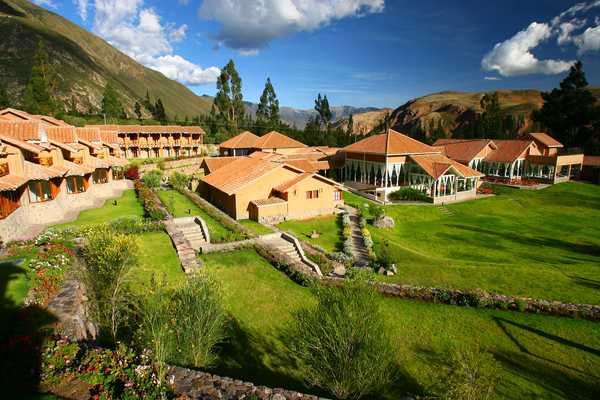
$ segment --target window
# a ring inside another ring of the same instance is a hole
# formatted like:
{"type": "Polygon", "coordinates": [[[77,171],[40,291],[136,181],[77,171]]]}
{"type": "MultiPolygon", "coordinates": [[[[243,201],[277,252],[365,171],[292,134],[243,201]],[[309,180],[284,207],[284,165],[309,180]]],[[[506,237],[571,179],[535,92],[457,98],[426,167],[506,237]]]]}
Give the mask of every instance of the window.
{"type": "Polygon", "coordinates": [[[67,192],[70,194],[81,193],[86,191],[86,188],[84,182],[84,178],[80,176],[69,176],[71,177],[67,177],[67,192]]]}
{"type": "Polygon", "coordinates": [[[333,200],[336,201],[340,201],[342,197],[342,192],[338,190],[335,190],[333,193],[333,200]]]}
{"type": "Polygon", "coordinates": [[[106,169],[96,169],[93,174],[93,180],[94,184],[103,184],[108,182],[107,172],[106,169]]]}
{"type": "Polygon", "coordinates": [[[306,198],[309,199],[315,199],[319,197],[319,191],[317,190],[306,191],[306,198]]]}
{"type": "Polygon", "coordinates": [[[12,191],[6,191],[0,192],[0,219],[4,219],[14,211],[20,206],[20,192],[16,190],[12,191]]]}
{"type": "Polygon", "coordinates": [[[28,186],[29,186],[30,199],[31,203],[37,203],[52,200],[52,192],[50,182],[46,181],[39,180],[37,181],[30,181],[28,186]]]}
{"type": "Polygon", "coordinates": [[[112,168],[113,181],[114,180],[120,180],[124,179],[124,168],[122,167],[116,167],[116,166],[112,168]]]}

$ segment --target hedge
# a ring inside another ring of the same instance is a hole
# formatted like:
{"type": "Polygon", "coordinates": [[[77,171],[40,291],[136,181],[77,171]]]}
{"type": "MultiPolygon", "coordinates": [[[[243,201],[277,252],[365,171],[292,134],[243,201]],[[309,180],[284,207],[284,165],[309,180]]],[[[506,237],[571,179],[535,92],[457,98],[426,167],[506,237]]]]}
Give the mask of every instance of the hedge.
{"type": "Polygon", "coordinates": [[[168,214],[165,208],[162,204],[156,193],[151,189],[146,186],[141,180],[137,180],[134,185],[138,198],[142,204],[145,210],[147,217],[152,220],[158,221],[166,219],[168,214]]]}

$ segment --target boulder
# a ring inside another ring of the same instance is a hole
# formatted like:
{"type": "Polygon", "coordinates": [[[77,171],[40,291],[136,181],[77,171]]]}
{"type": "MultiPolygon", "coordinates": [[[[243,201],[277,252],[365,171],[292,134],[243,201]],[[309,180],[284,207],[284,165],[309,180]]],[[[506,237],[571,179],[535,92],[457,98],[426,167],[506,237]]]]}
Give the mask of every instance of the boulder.
{"type": "Polygon", "coordinates": [[[346,275],[346,269],[344,265],[340,264],[336,264],[333,270],[333,273],[334,275],[342,277],[346,275]]]}
{"type": "Polygon", "coordinates": [[[395,227],[395,222],[393,218],[389,216],[385,215],[373,221],[373,225],[378,228],[387,229],[391,229],[395,227]]]}
{"type": "Polygon", "coordinates": [[[316,231],[312,231],[310,235],[311,240],[312,239],[316,239],[320,237],[321,235],[320,233],[316,231]]]}
{"type": "Polygon", "coordinates": [[[388,276],[392,276],[396,274],[392,271],[390,270],[386,270],[388,271],[385,271],[385,275],[388,276]]]}

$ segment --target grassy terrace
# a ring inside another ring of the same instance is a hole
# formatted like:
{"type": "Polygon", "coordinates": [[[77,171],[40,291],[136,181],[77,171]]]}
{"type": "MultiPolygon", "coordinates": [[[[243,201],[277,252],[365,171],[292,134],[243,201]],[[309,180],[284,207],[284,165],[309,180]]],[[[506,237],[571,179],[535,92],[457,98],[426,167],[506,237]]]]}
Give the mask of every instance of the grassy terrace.
{"type": "MultiPolygon", "coordinates": [[[[369,225],[374,240],[376,253],[383,240],[388,240],[399,267],[398,275],[381,279],[406,284],[460,288],[479,288],[500,293],[565,301],[600,304],[598,293],[600,286],[600,224],[600,186],[575,183],[564,183],[539,191],[521,190],[499,187],[499,196],[442,207],[397,205],[385,207],[386,213],[395,219],[396,227],[392,230],[381,230],[369,225]]],[[[314,242],[324,247],[334,242],[327,237],[338,230],[335,219],[331,218],[306,221],[286,222],[284,228],[293,231],[304,240],[308,240],[304,234],[316,229],[324,234],[314,242]]],[[[347,192],[344,197],[347,203],[364,208],[370,201],[347,192]]]]}
{"type": "MultiPolygon", "coordinates": [[[[392,347],[398,349],[398,362],[406,376],[388,392],[387,398],[398,398],[407,390],[416,391],[432,382],[438,370],[439,360],[451,346],[459,343],[471,346],[477,344],[493,353],[502,366],[502,374],[496,397],[509,399],[538,398],[550,399],[571,398],[588,399],[597,398],[600,378],[596,372],[600,369],[600,324],[572,319],[488,310],[474,309],[381,298],[381,306],[389,316],[388,323],[396,342],[392,347]]],[[[232,338],[223,346],[221,362],[216,368],[216,372],[262,384],[307,390],[302,383],[303,374],[292,353],[287,349],[284,331],[292,311],[304,306],[310,306],[314,301],[309,290],[295,284],[252,251],[248,251],[202,255],[208,273],[220,282],[224,292],[227,307],[234,320],[232,338]]]]}
{"type": "Polygon", "coordinates": [[[290,232],[302,240],[318,246],[329,252],[334,252],[341,251],[342,245],[342,231],[341,222],[334,215],[326,216],[306,220],[292,221],[286,221],[279,224],[278,226],[281,230],[290,232]],[[320,237],[314,239],[309,236],[314,231],[320,232],[320,237]]]}
{"type": "Polygon", "coordinates": [[[222,242],[237,240],[237,233],[231,231],[213,218],[184,195],[174,190],[159,190],[158,194],[162,202],[169,210],[175,218],[182,217],[188,217],[194,215],[200,216],[205,221],[211,236],[211,241],[222,242]]]}

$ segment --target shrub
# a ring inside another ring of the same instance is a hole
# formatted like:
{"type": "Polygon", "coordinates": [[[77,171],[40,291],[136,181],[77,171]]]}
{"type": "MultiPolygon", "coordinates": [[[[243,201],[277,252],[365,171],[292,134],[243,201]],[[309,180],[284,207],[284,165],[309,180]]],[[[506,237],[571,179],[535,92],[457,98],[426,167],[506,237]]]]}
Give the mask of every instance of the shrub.
{"type": "Polygon", "coordinates": [[[144,208],[147,216],[149,219],[157,221],[166,219],[166,214],[161,205],[160,199],[158,197],[155,192],[148,187],[141,181],[136,181],[135,187],[138,197],[144,208]]]}
{"type": "Polygon", "coordinates": [[[498,364],[490,353],[483,351],[478,347],[465,347],[454,350],[450,357],[449,364],[442,383],[441,394],[443,399],[452,400],[486,400],[492,398],[500,373],[500,369],[498,364]]]}
{"type": "Polygon", "coordinates": [[[175,189],[181,191],[186,189],[189,187],[191,180],[191,176],[181,173],[177,172],[173,172],[169,178],[169,184],[175,189]]]}
{"type": "Polygon", "coordinates": [[[158,188],[160,186],[163,175],[163,172],[159,170],[153,170],[144,174],[142,180],[146,186],[152,189],[158,188]]]}
{"type": "Polygon", "coordinates": [[[378,258],[378,262],[386,269],[391,268],[392,264],[395,264],[395,260],[391,251],[389,241],[384,240],[378,251],[379,255],[378,258]]]}
{"type": "Polygon", "coordinates": [[[421,191],[417,189],[411,188],[403,188],[390,194],[390,198],[393,200],[397,200],[420,201],[430,201],[427,195],[421,191]]]}
{"type": "Polygon", "coordinates": [[[162,367],[167,362],[179,365],[206,368],[212,366],[216,359],[215,346],[225,338],[225,328],[227,317],[222,305],[222,298],[218,287],[215,282],[204,275],[196,275],[187,280],[185,284],[173,290],[155,289],[154,296],[146,296],[142,303],[141,312],[142,316],[141,337],[144,346],[152,349],[156,361],[162,367]]]}
{"type": "Polygon", "coordinates": [[[139,180],[140,176],[139,175],[139,169],[136,165],[132,165],[127,168],[125,175],[127,179],[136,181],[139,180]]]}
{"type": "Polygon", "coordinates": [[[108,224],[113,231],[125,234],[137,234],[141,233],[159,231],[163,229],[164,225],[159,222],[149,221],[141,218],[131,217],[124,217],[117,219],[110,222],[108,224]]]}
{"type": "Polygon", "coordinates": [[[374,204],[370,204],[369,207],[369,212],[372,217],[376,220],[381,218],[385,215],[385,211],[383,207],[374,204]]]}
{"type": "Polygon", "coordinates": [[[305,366],[309,382],[330,392],[338,398],[359,398],[370,393],[376,393],[391,381],[394,361],[394,347],[390,342],[382,313],[376,300],[377,294],[365,285],[357,282],[351,282],[340,287],[326,286],[317,286],[313,289],[317,300],[317,306],[295,312],[290,332],[291,348],[305,366]]]}
{"type": "Polygon", "coordinates": [[[333,252],[335,253],[331,253],[330,257],[335,261],[346,264],[353,262],[353,258],[347,254],[343,252],[333,252]]]}
{"type": "Polygon", "coordinates": [[[86,233],[86,244],[82,251],[82,256],[86,263],[86,267],[84,271],[84,279],[94,306],[101,333],[105,336],[109,332],[113,343],[116,343],[119,330],[123,323],[129,306],[128,274],[137,262],[137,256],[139,245],[136,237],[116,232],[104,225],[92,229],[86,233]]]}

